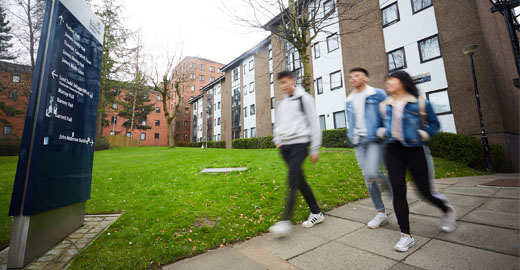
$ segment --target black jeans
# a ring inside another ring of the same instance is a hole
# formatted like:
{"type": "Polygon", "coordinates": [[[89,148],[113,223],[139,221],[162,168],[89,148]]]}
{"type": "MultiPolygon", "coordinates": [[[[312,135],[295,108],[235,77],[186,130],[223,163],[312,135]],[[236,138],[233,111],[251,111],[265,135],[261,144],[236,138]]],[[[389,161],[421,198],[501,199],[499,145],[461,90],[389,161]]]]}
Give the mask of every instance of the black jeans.
{"type": "Polygon", "coordinates": [[[317,214],[321,212],[317,202],[311,189],[305,179],[304,174],[302,169],[302,165],[308,155],[309,142],[304,144],[283,145],[280,149],[281,154],[289,168],[289,189],[287,197],[287,202],[284,220],[288,220],[292,217],[296,195],[296,190],[300,190],[310,209],[313,214],[317,214]]]}
{"type": "Polygon", "coordinates": [[[395,142],[387,145],[385,156],[385,160],[387,167],[389,179],[392,186],[393,194],[393,204],[400,229],[402,233],[410,234],[409,219],[409,210],[406,195],[407,191],[406,180],[406,169],[409,168],[415,183],[422,196],[444,212],[448,211],[446,203],[434,194],[431,189],[428,165],[425,152],[423,147],[405,147],[399,142],[395,142]]]}

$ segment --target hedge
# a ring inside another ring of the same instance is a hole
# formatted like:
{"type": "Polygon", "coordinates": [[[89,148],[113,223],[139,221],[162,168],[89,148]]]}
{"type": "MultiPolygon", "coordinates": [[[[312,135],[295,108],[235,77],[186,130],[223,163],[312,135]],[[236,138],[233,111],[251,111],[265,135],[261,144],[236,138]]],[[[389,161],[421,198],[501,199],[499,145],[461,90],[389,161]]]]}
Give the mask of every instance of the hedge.
{"type": "Polygon", "coordinates": [[[232,148],[239,149],[260,149],[275,148],[275,146],[272,140],[274,136],[270,135],[266,137],[259,137],[243,139],[237,139],[232,141],[232,148]]]}
{"type": "Polygon", "coordinates": [[[112,148],[108,139],[104,137],[100,137],[102,138],[97,138],[95,141],[94,150],[96,151],[107,150],[112,148]]]}
{"type": "Polygon", "coordinates": [[[0,156],[15,156],[19,155],[21,140],[12,138],[1,138],[0,136],[0,156]]]}
{"type": "Polygon", "coordinates": [[[196,147],[201,148],[203,144],[205,146],[203,147],[212,148],[226,148],[226,142],[224,141],[209,141],[205,142],[192,142],[186,143],[185,147],[196,147]]]}
{"type": "Polygon", "coordinates": [[[322,147],[337,148],[347,148],[352,147],[352,146],[346,134],[347,133],[347,129],[333,129],[331,130],[323,130],[322,135],[322,147]]]}
{"type": "MultiPolygon", "coordinates": [[[[486,168],[482,143],[480,139],[469,135],[448,133],[440,133],[432,138],[429,144],[432,155],[454,161],[460,162],[472,168],[482,170],[486,168]]],[[[495,171],[500,171],[506,164],[506,158],[504,150],[501,145],[494,144],[490,144],[490,153],[492,166],[495,171]]]]}

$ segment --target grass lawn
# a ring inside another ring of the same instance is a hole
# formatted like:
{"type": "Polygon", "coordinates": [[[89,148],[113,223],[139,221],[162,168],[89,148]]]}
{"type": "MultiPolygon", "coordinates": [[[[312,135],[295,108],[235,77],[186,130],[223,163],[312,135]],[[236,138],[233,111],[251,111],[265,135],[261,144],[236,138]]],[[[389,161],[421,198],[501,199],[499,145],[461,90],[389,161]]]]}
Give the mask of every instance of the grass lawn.
{"type": "MultiPolygon", "coordinates": [[[[281,216],[286,190],[286,168],[276,149],[258,150],[239,150],[184,148],[144,148],[119,148],[95,153],[91,199],[87,204],[87,213],[124,213],[113,225],[75,259],[70,269],[138,269],[153,268],[227,244],[243,240],[266,231],[281,216]],[[197,175],[204,167],[248,166],[246,172],[214,175],[197,175]]],[[[353,151],[348,149],[324,149],[317,164],[311,165],[309,161],[305,164],[306,175],[323,211],[368,196],[361,173],[357,166],[353,151]]],[[[0,157],[0,248],[8,245],[11,223],[11,219],[7,216],[17,157],[0,157]]],[[[437,178],[465,176],[485,174],[455,163],[435,158],[437,178]]],[[[297,204],[294,222],[300,221],[309,215],[308,208],[300,195],[297,204]]]]}

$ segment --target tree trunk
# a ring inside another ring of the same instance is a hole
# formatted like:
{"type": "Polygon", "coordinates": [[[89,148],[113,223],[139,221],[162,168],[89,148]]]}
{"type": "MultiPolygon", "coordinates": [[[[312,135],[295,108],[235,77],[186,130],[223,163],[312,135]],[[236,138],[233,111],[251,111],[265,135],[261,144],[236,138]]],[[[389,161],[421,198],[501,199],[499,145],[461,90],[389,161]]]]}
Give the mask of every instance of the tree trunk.
{"type": "Polygon", "coordinates": [[[175,145],[172,129],[172,125],[173,119],[171,121],[167,121],[168,131],[168,141],[169,147],[174,147],[175,145]]]}
{"type": "Polygon", "coordinates": [[[134,126],[135,109],[136,103],[137,93],[137,89],[134,89],[134,95],[132,111],[131,124],[131,138],[133,138],[134,126]]]}
{"type": "Polygon", "coordinates": [[[303,67],[303,71],[302,86],[306,91],[312,95],[312,84],[313,80],[312,79],[311,68],[310,57],[309,53],[307,49],[303,49],[305,50],[299,50],[299,51],[301,58],[303,67]]]}

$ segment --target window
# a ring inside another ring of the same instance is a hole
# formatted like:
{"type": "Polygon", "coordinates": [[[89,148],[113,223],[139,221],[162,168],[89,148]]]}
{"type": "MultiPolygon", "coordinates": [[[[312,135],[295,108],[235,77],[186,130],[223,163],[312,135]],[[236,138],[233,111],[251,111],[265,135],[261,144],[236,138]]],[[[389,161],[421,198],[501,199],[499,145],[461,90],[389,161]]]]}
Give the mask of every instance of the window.
{"type": "Polygon", "coordinates": [[[215,78],[214,77],[210,77],[210,82],[214,82],[215,80],[215,78]]]}
{"type": "Polygon", "coordinates": [[[251,138],[252,138],[256,137],[256,128],[251,128],[251,138]]]}
{"type": "Polygon", "coordinates": [[[338,39],[337,34],[330,35],[332,36],[327,37],[327,45],[328,51],[329,53],[338,49],[339,47],[339,43],[338,39]]]}
{"type": "Polygon", "coordinates": [[[245,117],[249,116],[247,114],[247,109],[249,108],[245,107],[244,108],[244,117],[245,117]]]}
{"type": "Polygon", "coordinates": [[[11,134],[12,130],[12,126],[5,125],[3,129],[3,133],[4,135],[8,135],[11,134]]]}
{"type": "Polygon", "coordinates": [[[335,72],[330,74],[330,81],[331,91],[338,89],[342,87],[342,83],[341,70],[339,70],[335,72]]]}
{"type": "Polygon", "coordinates": [[[217,121],[217,125],[220,126],[221,122],[221,118],[218,118],[217,121]]]}
{"type": "Polygon", "coordinates": [[[249,86],[249,92],[254,92],[255,90],[255,83],[253,82],[251,82],[249,86]]]}
{"type": "Polygon", "coordinates": [[[160,120],[155,120],[155,126],[160,126],[160,120]]]}
{"type": "Polygon", "coordinates": [[[9,92],[9,96],[8,98],[14,101],[18,100],[17,99],[17,92],[16,90],[12,90],[10,91],[9,92]]]}
{"type": "Polygon", "coordinates": [[[180,127],[180,122],[177,121],[176,124],[176,128],[179,129],[180,127]]]}
{"type": "Polygon", "coordinates": [[[132,137],[132,133],[131,132],[127,132],[126,134],[126,138],[127,137],[131,138],[132,137]]]}
{"type": "Polygon", "coordinates": [[[200,70],[204,70],[204,65],[202,64],[200,64],[199,67],[200,70]]]}
{"type": "Polygon", "coordinates": [[[271,103],[270,101],[271,105],[271,109],[274,109],[275,107],[274,97],[271,97],[271,103]]]}
{"type": "Polygon", "coordinates": [[[313,48],[314,55],[314,59],[318,59],[320,56],[320,46],[319,42],[315,42],[317,43],[314,43],[313,48]]]}
{"type": "Polygon", "coordinates": [[[218,109],[221,109],[221,102],[218,102],[218,109]]]}
{"type": "Polygon", "coordinates": [[[421,61],[421,63],[436,59],[441,57],[441,52],[439,42],[438,35],[434,35],[434,36],[418,41],[419,50],[421,61]]]}
{"type": "Polygon", "coordinates": [[[193,103],[193,109],[196,110],[197,110],[197,104],[199,103],[193,103]]]}
{"type": "Polygon", "coordinates": [[[411,0],[412,4],[412,9],[414,14],[427,8],[431,6],[432,6],[432,0],[411,0]]]}
{"type": "Polygon", "coordinates": [[[222,71],[219,67],[218,69],[218,73],[222,73],[222,71]]]}
{"type": "Polygon", "coordinates": [[[196,79],[196,75],[194,74],[190,74],[190,79],[196,79]]]}
{"type": "Polygon", "coordinates": [[[159,133],[155,133],[154,135],[154,139],[157,140],[159,140],[159,133]]]}
{"type": "Polygon", "coordinates": [[[250,105],[250,115],[255,115],[256,111],[255,108],[255,104],[251,104],[253,105],[250,105]]]}
{"type": "Polygon", "coordinates": [[[20,81],[20,76],[16,75],[13,75],[12,80],[13,83],[19,83],[20,81]]]}
{"type": "Polygon", "coordinates": [[[450,102],[448,94],[448,89],[441,89],[443,90],[438,90],[425,93],[427,98],[431,103],[435,113],[439,115],[440,114],[448,114],[452,112],[451,109],[450,102]]]}
{"type": "Polygon", "coordinates": [[[191,62],[190,65],[191,68],[194,69],[196,68],[196,64],[193,62],[191,62]]]}
{"type": "Polygon", "coordinates": [[[140,140],[146,140],[146,132],[145,134],[144,132],[140,134],[140,140]]]}
{"type": "Polygon", "coordinates": [[[116,134],[115,133],[114,131],[110,131],[110,135],[112,136],[116,134]]]}
{"type": "Polygon", "coordinates": [[[195,86],[193,84],[191,87],[191,91],[194,92],[195,90],[195,86]]]}
{"type": "Polygon", "coordinates": [[[156,96],[156,98],[159,102],[161,100],[161,96],[157,95],[159,96],[156,96]]]}
{"type": "Polygon", "coordinates": [[[199,90],[202,90],[203,88],[203,86],[201,86],[200,85],[199,90]]]}
{"type": "Polygon", "coordinates": [[[247,85],[244,85],[243,90],[244,95],[247,95],[248,93],[248,89],[247,85]]]}
{"type": "Polygon", "coordinates": [[[204,75],[200,75],[199,78],[200,81],[204,81],[205,79],[204,75]]]}
{"type": "Polygon", "coordinates": [[[209,70],[210,68],[210,72],[215,72],[215,68],[216,67],[210,66],[209,70]]]}
{"type": "Polygon", "coordinates": [[[391,71],[397,70],[402,68],[406,68],[406,63],[404,47],[395,50],[387,53],[388,63],[388,70],[391,71]]]}
{"type": "Polygon", "coordinates": [[[185,141],[188,140],[188,136],[187,133],[184,133],[184,139],[185,141]]]}
{"type": "Polygon", "coordinates": [[[188,115],[189,111],[189,109],[187,108],[185,108],[185,115],[188,115]]]}
{"type": "Polygon", "coordinates": [[[221,88],[220,90],[220,86],[217,86],[217,88],[216,93],[219,94],[220,94],[221,88]]]}
{"type": "Polygon", "coordinates": [[[250,71],[254,70],[254,60],[250,60],[252,61],[249,61],[249,69],[250,71]]]}
{"type": "Polygon", "coordinates": [[[244,132],[244,138],[248,138],[248,129],[245,129],[244,132]]]}
{"type": "Polygon", "coordinates": [[[323,82],[321,77],[316,79],[317,89],[317,94],[322,94],[323,92],[323,82]]]}
{"type": "Polygon", "coordinates": [[[157,112],[155,113],[160,113],[161,111],[160,107],[156,107],[155,111],[157,112]]]}
{"type": "Polygon", "coordinates": [[[345,112],[343,111],[338,111],[340,112],[336,112],[332,115],[334,115],[334,128],[337,129],[345,128],[346,126],[345,112]]]}
{"type": "Polygon", "coordinates": [[[247,63],[244,63],[243,67],[243,71],[245,75],[246,74],[248,70],[247,67],[247,63]]]}
{"type": "Polygon", "coordinates": [[[188,122],[186,119],[184,122],[184,127],[188,127],[188,122]]]}
{"type": "Polygon", "coordinates": [[[327,16],[331,13],[333,13],[335,9],[335,5],[334,0],[329,0],[324,3],[324,12],[325,16],[327,16]]]}
{"type": "Polygon", "coordinates": [[[239,79],[238,74],[239,74],[238,72],[239,68],[238,67],[234,69],[232,74],[233,76],[233,81],[237,81],[239,79]]]}
{"type": "Polygon", "coordinates": [[[180,139],[180,135],[178,134],[176,134],[175,140],[179,141],[180,139]]]}
{"type": "Polygon", "coordinates": [[[142,121],[141,125],[144,126],[146,126],[147,123],[145,119],[144,121],[142,121]]]}
{"type": "Polygon", "coordinates": [[[111,124],[115,125],[117,122],[117,116],[112,116],[111,119],[111,124]]]}
{"type": "Polygon", "coordinates": [[[321,130],[326,130],[326,122],[325,115],[320,115],[319,118],[320,122],[320,126],[321,130]]]}
{"type": "Polygon", "coordinates": [[[385,27],[399,21],[400,19],[398,7],[398,3],[396,2],[382,9],[382,17],[383,27],[385,27]]]}
{"type": "Polygon", "coordinates": [[[274,76],[272,72],[270,74],[270,84],[273,84],[274,82],[274,76]]]}
{"type": "Polygon", "coordinates": [[[112,108],[116,110],[118,109],[118,104],[117,103],[113,103],[112,108]]]}

